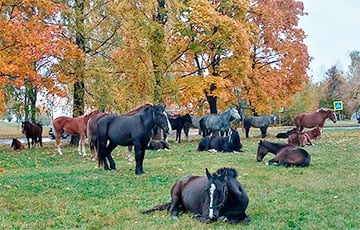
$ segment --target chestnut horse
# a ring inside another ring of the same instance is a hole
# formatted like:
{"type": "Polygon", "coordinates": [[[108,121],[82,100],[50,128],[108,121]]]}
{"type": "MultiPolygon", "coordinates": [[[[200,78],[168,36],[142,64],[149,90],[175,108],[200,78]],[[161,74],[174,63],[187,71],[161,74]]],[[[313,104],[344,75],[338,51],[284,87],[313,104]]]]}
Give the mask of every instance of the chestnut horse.
{"type": "Polygon", "coordinates": [[[302,113],[295,116],[294,120],[297,131],[300,132],[305,128],[312,128],[317,127],[321,129],[323,128],[326,119],[328,118],[334,122],[335,124],[337,120],[337,117],[334,111],[330,109],[322,109],[324,108],[320,109],[316,112],[312,113],[302,113]]]}
{"type": "Polygon", "coordinates": [[[312,140],[314,140],[320,138],[321,134],[321,132],[320,128],[317,127],[313,129],[305,132],[299,133],[293,133],[289,135],[288,139],[288,143],[291,144],[303,146],[308,145],[312,145],[311,139],[312,140]]]}
{"type": "Polygon", "coordinates": [[[79,135],[80,137],[79,145],[78,147],[78,151],[80,155],[86,156],[85,144],[85,140],[87,124],[88,120],[95,115],[99,113],[99,110],[95,110],[90,113],[83,116],[72,118],[65,116],[60,116],[53,120],[53,126],[55,133],[57,149],[60,155],[64,155],[63,154],[61,150],[61,141],[60,143],[62,133],[65,131],[67,133],[71,135],[79,135]]]}
{"type": "Polygon", "coordinates": [[[296,166],[297,167],[306,167],[310,165],[310,160],[311,158],[309,153],[305,150],[301,148],[297,148],[297,147],[291,144],[282,143],[278,143],[266,141],[260,141],[258,145],[257,156],[257,161],[259,162],[263,160],[263,159],[269,152],[275,154],[274,158],[268,161],[268,165],[282,165],[286,167],[296,166]]]}
{"type": "Polygon", "coordinates": [[[13,139],[13,140],[11,144],[11,148],[13,148],[13,150],[20,150],[24,149],[24,147],[22,143],[18,140],[14,138],[13,139]]]}

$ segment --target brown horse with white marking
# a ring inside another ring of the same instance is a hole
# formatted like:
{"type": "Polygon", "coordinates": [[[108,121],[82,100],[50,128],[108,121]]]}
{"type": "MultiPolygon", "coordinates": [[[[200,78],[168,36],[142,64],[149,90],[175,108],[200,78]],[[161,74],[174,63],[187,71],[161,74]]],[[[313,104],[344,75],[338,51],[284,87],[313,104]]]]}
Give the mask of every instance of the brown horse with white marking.
{"type": "Polygon", "coordinates": [[[78,147],[78,151],[80,155],[86,156],[85,144],[85,140],[87,124],[88,120],[95,115],[99,113],[99,110],[95,110],[90,113],[83,116],[72,118],[65,116],[61,116],[54,119],[53,124],[56,140],[57,149],[60,155],[64,155],[63,154],[61,150],[61,145],[60,141],[61,139],[61,135],[64,131],[69,134],[72,135],[79,135],[80,137],[79,145],[78,147]]]}
{"type": "Polygon", "coordinates": [[[294,120],[297,131],[300,132],[305,128],[312,128],[317,127],[321,129],[323,128],[326,119],[330,118],[329,119],[336,123],[337,119],[337,117],[334,111],[330,109],[320,109],[316,112],[312,113],[302,113],[295,116],[294,120]]]}

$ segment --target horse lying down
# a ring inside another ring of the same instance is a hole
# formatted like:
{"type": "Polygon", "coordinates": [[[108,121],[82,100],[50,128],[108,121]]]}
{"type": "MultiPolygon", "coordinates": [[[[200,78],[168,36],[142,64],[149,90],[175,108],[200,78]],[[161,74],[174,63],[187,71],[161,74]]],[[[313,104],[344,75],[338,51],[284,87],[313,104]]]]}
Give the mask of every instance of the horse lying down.
{"type": "Polygon", "coordinates": [[[24,145],[18,140],[14,138],[11,144],[11,148],[13,148],[13,150],[20,150],[24,149],[24,145]]]}
{"type": "Polygon", "coordinates": [[[320,138],[321,136],[321,132],[320,128],[315,128],[313,129],[305,132],[299,133],[294,133],[288,136],[288,143],[291,144],[293,144],[299,146],[312,145],[312,144],[311,140],[315,140],[320,138]]]}
{"type": "Polygon", "coordinates": [[[160,150],[164,149],[165,150],[170,150],[169,144],[165,141],[161,140],[151,140],[148,145],[147,148],[147,149],[152,150],[160,150]]]}
{"type": "Polygon", "coordinates": [[[276,136],[276,138],[282,138],[287,139],[289,136],[290,135],[294,133],[298,133],[297,132],[296,128],[292,128],[294,129],[289,130],[286,132],[282,133],[278,133],[276,136]]]}
{"type": "Polygon", "coordinates": [[[291,144],[285,143],[278,143],[260,140],[258,145],[257,156],[256,160],[260,163],[263,159],[269,152],[275,155],[275,157],[268,161],[268,165],[272,165],[290,167],[294,166],[297,167],[306,167],[310,165],[311,158],[309,153],[305,150],[297,147],[291,144]]]}
{"type": "Polygon", "coordinates": [[[166,210],[170,211],[171,219],[178,220],[179,211],[189,211],[195,214],[195,218],[200,221],[206,223],[217,221],[227,221],[234,224],[241,223],[246,223],[250,222],[250,219],[245,212],[248,206],[249,199],[245,190],[236,178],[238,174],[236,170],[232,168],[221,168],[211,175],[206,168],[206,176],[198,176],[192,175],[179,179],[173,186],[171,190],[171,202],[164,204],[158,205],[150,209],[144,211],[141,213],[149,213],[153,211],[159,211],[166,210]]]}
{"type": "Polygon", "coordinates": [[[240,152],[242,147],[242,145],[240,141],[240,137],[238,131],[235,129],[231,128],[230,132],[228,137],[212,136],[207,136],[201,139],[198,146],[198,151],[212,151],[233,152],[240,152]]]}

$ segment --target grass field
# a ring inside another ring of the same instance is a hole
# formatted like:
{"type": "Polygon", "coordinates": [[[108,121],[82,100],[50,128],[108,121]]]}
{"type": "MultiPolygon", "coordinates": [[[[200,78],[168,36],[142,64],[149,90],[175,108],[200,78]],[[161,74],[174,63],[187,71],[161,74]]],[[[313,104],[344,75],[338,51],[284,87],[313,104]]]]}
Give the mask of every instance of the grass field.
{"type": "MultiPolygon", "coordinates": [[[[125,147],[118,147],[112,152],[118,167],[116,171],[107,171],[95,168],[96,163],[78,155],[75,146],[67,146],[63,148],[64,155],[59,157],[53,143],[47,143],[43,149],[39,148],[14,152],[7,146],[0,146],[0,229],[240,229],[360,229],[360,172],[360,128],[352,129],[338,127],[324,130],[323,138],[311,146],[304,147],[312,156],[310,168],[287,168],[264,165],[273,156],[267,155],[263,162],[259,163],[255,160],[260,131],[252,128],[249,139],[242,138],[244,153],[212,153],[195,151],[200,137],[193,137],[192,141],[179,144],[170,141],[172,151],[147,151],[144,162],[145,175],[139,176],[134,175],[134,162],[127,162],[125,155],[125,147]],[[145,215],[140,212],[157,204],[170,201],[170,188],[178,178],[191,174],[204,175],[206,166],[212,172],[224,166],[237,168],[239,179],[247,191],[250,201],[247,213],[252,219],[248,225],[232,225],[225,223],[202,224],[198,222],[188,213],[181,213],[178,221],[172,221],[167,212],[156,212],[145,215]]],[[[267,139],[271,141],[285,141],[274,138],[277,132],[284,131],[289,127],[273,127],[268,130],[270,135],[267,139]]]]}

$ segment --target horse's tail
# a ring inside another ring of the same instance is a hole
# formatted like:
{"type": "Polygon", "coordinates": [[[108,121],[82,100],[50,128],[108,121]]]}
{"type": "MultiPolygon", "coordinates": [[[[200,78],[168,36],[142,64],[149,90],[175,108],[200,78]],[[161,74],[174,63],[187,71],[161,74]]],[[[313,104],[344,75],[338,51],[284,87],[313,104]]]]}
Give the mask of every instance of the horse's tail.
{"type": "Polygon", "coordinates": [[[96,150],[98,155],[98,166],[102,165],[105,158],[104,151],[103,151],[106,147],[106,143],[108,138],[107,135],[108,130],[111,123],[116,116],[117,115],[111,115],[104,117],[104,119],[99,120],[99,122],[97,124],[97,128],[96,137],[93,138],[96,138],[97,148],[96,150]],[[102,148],[101,150],[100,152],[100,148],[102,148]]]}
{"type": "Polygon", "coordinates": [[[166,210],[169,211],[171,205],[170,201],[169,203],[157,205],[150,209],[145,210],[140,213],[145,214],[155,211],[162,211],[166,210]]]}

